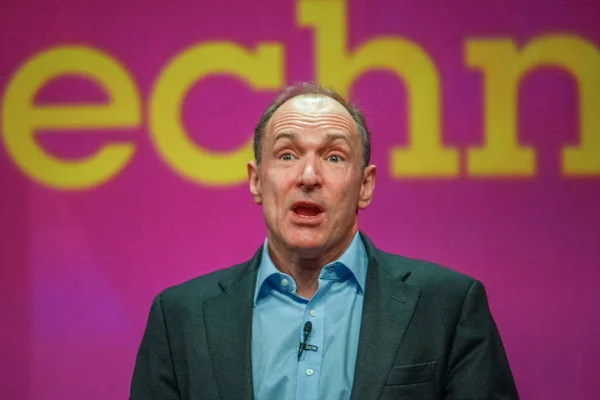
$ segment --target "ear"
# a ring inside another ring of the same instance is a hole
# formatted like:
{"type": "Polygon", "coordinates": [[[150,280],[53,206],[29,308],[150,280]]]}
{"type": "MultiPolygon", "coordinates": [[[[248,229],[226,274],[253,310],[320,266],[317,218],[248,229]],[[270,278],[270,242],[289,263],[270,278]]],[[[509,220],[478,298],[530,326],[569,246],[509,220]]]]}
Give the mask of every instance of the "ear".
{"type": "Polygon", "coordinates": [[[376,165],[370,165],[365,168],[363,173],[363,177],[358,205],[358,209],[364,209],[368,207],[371,202],[373,198],[376,178],[376,165]]]}
{"type": "Polygon", "coordinates": [[[262,203],[262,196],[259,169],[255,161],[249,161],[247,165],[248,176],[249,182],[249,189],[251,193],[256,204],[261,205],[262,203]]]}

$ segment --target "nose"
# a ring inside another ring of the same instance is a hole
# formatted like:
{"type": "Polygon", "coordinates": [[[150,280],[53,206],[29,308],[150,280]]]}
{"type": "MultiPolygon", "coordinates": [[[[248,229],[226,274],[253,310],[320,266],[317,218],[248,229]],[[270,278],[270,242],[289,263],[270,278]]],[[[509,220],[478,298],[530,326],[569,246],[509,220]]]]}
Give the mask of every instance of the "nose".
{"type": "Polygon", "coordinates": [[[299,177],[299,183],[302,188],[306,190],[312,190],[321,186],[322,184],[322,179],[320,171],[318,164],[318,160],[314,157],[308,156],[310,157],[306,157],[299,177]]]}

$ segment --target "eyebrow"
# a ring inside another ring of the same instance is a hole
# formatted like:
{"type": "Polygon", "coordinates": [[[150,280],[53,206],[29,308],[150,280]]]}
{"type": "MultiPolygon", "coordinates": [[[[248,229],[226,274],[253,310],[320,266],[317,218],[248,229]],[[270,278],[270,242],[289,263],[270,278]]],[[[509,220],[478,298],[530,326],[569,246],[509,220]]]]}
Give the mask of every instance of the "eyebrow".
{"type": "MultiPolygon", "coordinates": [[[[351,145],[350,141],[347,135],[339,133],[327,133],[323,142],[328,143],[338,140],[344,140],[349,145],[351,145]]],[[[283,131],[276,134],[274,139],[274,143],[281,139],[287,139],[293,142],[297,140],[298,135],[296,133],[287,131],[283,131]]]]}

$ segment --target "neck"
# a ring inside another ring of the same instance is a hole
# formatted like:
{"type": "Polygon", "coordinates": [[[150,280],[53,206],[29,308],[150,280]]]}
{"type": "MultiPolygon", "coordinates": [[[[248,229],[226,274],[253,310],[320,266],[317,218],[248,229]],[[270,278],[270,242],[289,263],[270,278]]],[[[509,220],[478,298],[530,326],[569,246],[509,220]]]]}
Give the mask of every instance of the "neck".
{"type": "Polygon", "coordinates": [[[270,258],[278,270],[291,276],[295,281],[297,294],[305,298],[311,299],[318,290],[318,281],[320,273],[323,267],[329,263],[339,258],[350,245],[357,231],[356,227],[339,243],[335,245],[330,249],[312,249],[300,250],[296,248],[291,249],[283,244],[269,238],[268,242],[270,258]]]}

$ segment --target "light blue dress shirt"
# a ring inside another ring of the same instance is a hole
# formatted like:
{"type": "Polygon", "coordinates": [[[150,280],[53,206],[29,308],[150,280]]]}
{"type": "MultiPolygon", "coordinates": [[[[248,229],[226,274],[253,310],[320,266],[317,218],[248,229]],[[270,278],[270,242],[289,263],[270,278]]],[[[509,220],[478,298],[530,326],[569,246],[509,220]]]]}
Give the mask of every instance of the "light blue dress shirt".
{"type": "Polygon", "coordinates": [[[252,334],[252,358],[254,393],[256,400],[320,400],[349,399],[353,382],[358,345],[368,261],[365,248],[358,232],[348,248],[339,259],[325,266],[320,273],[318,290],[312,299],[303,298],[296,293],[296,285],[292,277],[279,271],[274,265],[269,255],[267,241],[265,241],[255,292],[252,334]],[[305,350],[298,361],[298,349],[303,336],[303,327],[307,321],[311,321],[313,327],[306,343],[317,347],[316,351],[305,350]]]}

